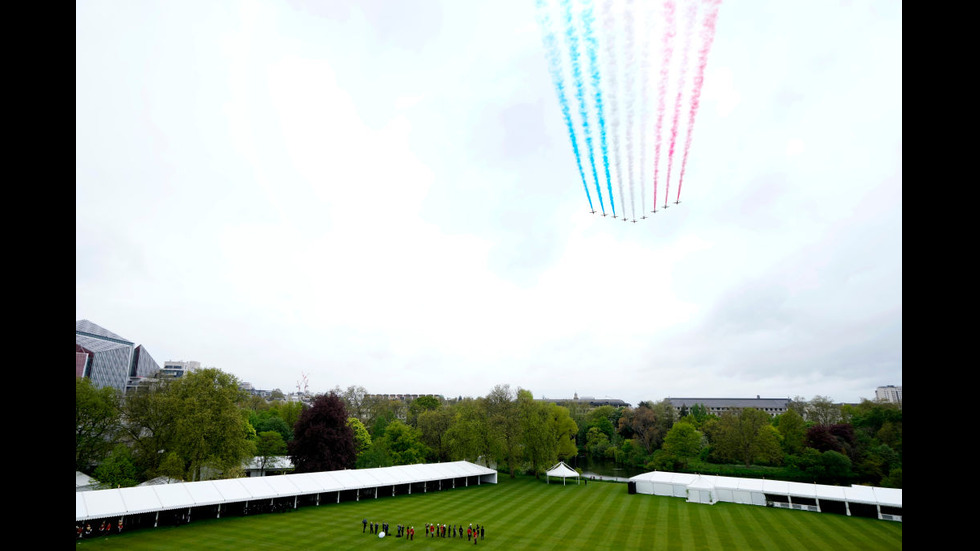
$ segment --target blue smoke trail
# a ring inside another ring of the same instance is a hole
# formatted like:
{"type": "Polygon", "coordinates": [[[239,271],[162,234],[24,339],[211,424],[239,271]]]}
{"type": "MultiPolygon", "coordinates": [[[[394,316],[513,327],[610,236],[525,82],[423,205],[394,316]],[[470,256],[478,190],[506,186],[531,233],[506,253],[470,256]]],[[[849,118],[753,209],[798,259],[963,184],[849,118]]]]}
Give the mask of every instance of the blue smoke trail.
{"type": "Polygon", "coordinates": [[[556,91],[565,123],[567,127],[578,170],[588,199],[590,210],[594,211],[594,208],[581,161],[581,157],[570,112],[570,106],[565,91],[564,79],[562,75],[561,61],[556,42],[556,37],[552,29],[551,21],[543,0],[537,0],[538,21],[543,33],[543,40],[549,67],[556,91]]]}
{"type": "Polygon", "coordinates": [[[600,136],[604,170],[613,216],[616,217],[615,204],[613,197],[609,167],[608,151],[605,120],[603,109],[603,100],[601,86],[601,77],[598,62],[598,51],[597,42],[593,30],[594,17],[591,1],[587,0],[584,4],[582,15],[583,29],[583,39],[586,43],[591,69],[591,82],[594,89],[595,103],[600,131],[600,136]]]}
{"type": "Polygon", "coordinates": [[[605,216],[605,210],[595,163],[594,150],[584,94],[584,88],[585,84],[583,80],[581,66],[579,62],[578,43],[578,38],[573,25],[571,4],[571,0],[562,0],[566,30],[566,37],[570,51],[572,71],[576,86],[576,96],[578,100],[584,135],[589,155],[592,171],[593,179],[596,185],[596,189],[602,212],[605,216]]]}

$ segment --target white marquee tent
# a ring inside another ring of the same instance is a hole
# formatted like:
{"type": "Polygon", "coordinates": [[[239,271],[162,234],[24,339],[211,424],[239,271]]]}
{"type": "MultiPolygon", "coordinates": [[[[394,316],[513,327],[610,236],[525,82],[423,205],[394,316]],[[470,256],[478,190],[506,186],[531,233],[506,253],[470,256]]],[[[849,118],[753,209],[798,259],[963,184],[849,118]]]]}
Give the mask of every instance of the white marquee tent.
{"type": "Polygon", "coordinates": [[[778,507],[821,512],[836,512],[849,515],[856,514],[888,520],[902,521],[902,489],[897,489],[855,485],[847,487],[772,480],[653,471],[635,476],[628,480],[635,485],[636,493],[661,496],[684,497],[690,502],[714,504],[718,501],[736,503],[778,507]]]}
{"type": "Polygon", "coordinates": [[[565,479],[571,477],[575,477],[578,484],[579,479],[580,481],[578,472],[568,466],[562,461],[561,461],[546,472],[546,481],[551,477],[562,478],[563,486],[565,483],[565,479]]]}
{"type": "Polygon", "coordinates": [[[717,490],[712,480],[704,476],[696,476],[698,477],[687,486],[687,501],[691,502],[713,504],[718,501],[717,496],[717,490]]]}
{"type": "Polygon", "coordinates": [[[318,505],[322,495],[325,502],[335,499],[340,502],[342,492],[350,492],[357,500],[362,495],[377,497],[381,495],[395,495],[397,488],[404,487],[410,494],[414,485],[424,491],[428,489],[439,490],[464,485],[498,482],[495,470],[464,461],[444,463],[409,465],[378,468],[291,474],[272,476],[175,483],[81,492],[76,492],[76,522],[175,510],[190,510],[197,507],[216,506],[220,516],[221,507],[237,503],[259,503],[277,499],[295,502],[302,496],[314,496],[318,505]]]}

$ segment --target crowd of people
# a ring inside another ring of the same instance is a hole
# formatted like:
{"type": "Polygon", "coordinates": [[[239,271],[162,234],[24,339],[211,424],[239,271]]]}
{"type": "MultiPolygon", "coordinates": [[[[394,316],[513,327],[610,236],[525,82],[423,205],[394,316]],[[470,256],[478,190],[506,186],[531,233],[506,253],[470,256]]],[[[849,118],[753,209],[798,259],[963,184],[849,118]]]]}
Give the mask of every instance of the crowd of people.
{"type": "Polygon", "coordinates": [[[113,523],[112,520],[102,520],[100,524],[96,527],[90,521],[84,524],[76,523],[76,535],[78,539],[103,536],[115,533],[121,533],[123,529],[123,518],[119,517],[118,523],[113,523]]]}
{"type": "MultiPolygon", "coordinates": [[[[475,545],[481,540],[485,538],[485,526],[471,524],[465,528],[460,524],[444,524],[426,523],[423,533],[425,537],[454,538],[461,539],[465,536],[467,540],[475,545]]],[[[383,534],[395,537],[404,537],[408,540],[415,540],[415,526],[396,525],[396,532],[392,534],[388,523],[369,522],[365,517],[362,521],[362,532],[377,535],[383,534]]]]}

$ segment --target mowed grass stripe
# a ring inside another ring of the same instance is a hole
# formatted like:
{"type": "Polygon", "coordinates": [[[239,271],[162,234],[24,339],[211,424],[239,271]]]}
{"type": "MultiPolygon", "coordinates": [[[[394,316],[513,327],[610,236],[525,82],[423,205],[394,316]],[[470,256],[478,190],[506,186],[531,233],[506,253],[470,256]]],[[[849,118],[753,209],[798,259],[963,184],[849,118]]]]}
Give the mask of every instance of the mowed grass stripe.
{"type": "Polygon", "coordinates": [[[555,507],[556,514],[560,515],[563,520],[562,524],[558,529],[560,533],[554,533],[545,549],[558,548],[562,549],[566,548],[564,542],[571,541],[583,544],[593,538],[597,527],[593,523],[592,519],[603,516],[605,512],[611,505],[611,501],[606,499],[606,495],[598,485],[577,484],[575,487],[567,488],[560,493],[560,506],[555,507]]]}
{"type": "Polygon", "coordinates": [[[703,505],[695,508],[699,518],[698,522],[702,528],[704,544],[706,549],[724,549],[733,548],[727,538],[728,530],[724,523],[714,521],[719,518],[720,510],[715,510],[713,505],[703,505]]]}
{"type": "Polygon", "coordinates": [[[759,505],[742,505],[735,503],[735,511],[742,522],[733,526],[738,527],[745,527],[741,531],[759,546],[758,549],[770,549],[774,551],[785,549],[784,542],[778,535],[782,527],[782,518],[779,513],[786,512],[775,509],[765,508],[766,512],[775,514],[762,515],[758,514],[759,505]]]}
{"type": "MultiPolygon", "coordinates": [[[[539,534],[544,545],[555,535],[554,526],[561,521],[563,516],[560,512],[562,499],[556,494],[554,487],[533,479],[526,479],[522,482],[530,488],[536,486],[536,492],[531,492],[537,498],[522,500],[519,506],[519,510],[515,510],[509,517],[505,531],[505,537],[515,545],[519,545],[531,534],[539,534]]],[[[513,504],[516,509],[519,505],[513,504]]]]}
{"type": "MultiPolygon", "coordinates": [[[[623,503],[629,504],[629,523],[636,526],[649,524],[652,516],[651,511],[654,504],[654,500],[646,499],[623,501],[623,503]]],[[[647,530],[634,529],[628,531],[625,542],[626,548],[633,549],[647,548],[650,542],[644,541],[643,538],[647,530]]]]}
{"type": "Polygon", "coordinates": [[[885,545],[894,548],[901,548],[901,532],[896,533],[892,530],[887,530],[889,522],[863,518],[855,518],[835,515],[825,526],[825,530],[821,533],[836,549],[849,548],[873,548],[885,545]]]}
{"type": "Polygon", "coordinates": [[[555,538],[550,548],[569,549],[568,545],[573,545],[577,548],[603,548],[607,543],[621,528],[621,513],[612,511],[618,507],[620,500],[616,499],[623,488],[605,483],[593,483],[592,487],[584,484],[583,490],[577,499],[569,500],[564,506],[564,516],[575,524],[576,529],[570,538],[555,538]]]}
{"type": "Polygon", "coordinates": [[[727,503],[716,503],[715,506],[719,508],[717,512],[719,521],[725,531],[723,549],[748,549],[763,550],[770,549],[774,551],[778,548],[770,542],[760,540],[758,531],[752,530],[737,530],[732,527],[743,526],[750,520],[739,513],[741,509],[749,506],[727,503]]]}
{"type": "Polygon", "coordinates": [[[814,549],[902,549],[902,523],[726,503],[711,505],[688,503],[682,498],[628,494],[626,484],[601,483],[563,486],[524,476],[512,479],[502,474],[497,485],[486,485],[450,490],[309,507],[284,513],[196,521],[186,526],[140,530],[106,538],[79,541],[78,546],[93,549],[132,549],[196,551],[200,549],[273,550],[288,549],[317,550],[376,549],[380,551],[450,551],[472,543],[463,538],[424,538],[424,522],[453,523],[465,527],[471,522],[487,525],[487,538],[472,547],[479,549],[591,550],[612,549],[728,549],[775,550],[799,548],[814,549]],[[416,526],[416,540],[362,534],[361,519],[416,526]]]}

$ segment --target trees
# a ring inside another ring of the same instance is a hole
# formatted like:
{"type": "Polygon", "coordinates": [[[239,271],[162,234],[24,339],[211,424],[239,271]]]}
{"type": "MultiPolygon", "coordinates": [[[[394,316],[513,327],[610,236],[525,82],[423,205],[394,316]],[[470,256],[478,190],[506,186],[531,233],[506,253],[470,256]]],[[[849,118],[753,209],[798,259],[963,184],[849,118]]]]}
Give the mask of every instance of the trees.
{"type": "Polygon", "coordinates": [[[168,391],[168,383],[161,382],[154,384],[143,385],[129,393],[122,406],[123,430],[130,445],[133,461],[137,468],[141,478],[146,479],[161,475],[165,475],[183,480],[183,467],[175,468],[173,459],[166,472],[162,472],[160,467],[165,457],[171,453],[171,443],[173,439],[175,409],[172,398],[168,391]]]}
{"type": "Polygon", "coordinates": [[[423,463],[429,449],[421,442],[419,430],[397,419],[388,424],[382,438],[385,442],[393,461],[393,465],[405,465],[423,463]]]}
{"type": "Polygon", "coordinates": [[[530,469],[537,479],[542,469],[556,461],[558,442],[550,421],[550,413],[545,403],[535,401],[531,392],[524,389],[518,389],[516,408],[519,418],[520,430],[525,461],[530,464],[530,469]]]}
{"type": "Polygon", "coordinates": [[[724,460],[741,461],[747,468],[755,461],[771,462],[780,460],[781,454],[777,433],[770,423],[769,414],[754,408],[745,408],[738,410],[730,410],[723,413],[717,421],[708,424],[712,444],[718,457],[724,460]]]}
{"type": "Polygon", "coordinates": [[[600,458],[604,457],[611,444],[607,435],[597,426],[593,426],[588,429],[586,436],[586,443],[585,447],[588,454],[594,458],[600,458]]]}
{"type": "Polygon", "coordinates": [[[490,431],[487,413],[483,398],[475,399],[467,398],[454,404],[452,422],[445,432],[444,440],[451,458],[455,460],[465,460],[476,462],[482,460],[484,465],[488,465],[497,453],[495,446],[497,441],[487,437],[490,431]]]}
{"type": "Polygon", "coordinates": [[[778,424],[777,429],[781,436],[784,451],[789,454],[795,454],[800,452],[804,446],[805,428],[805,424],[803,419],[794,409],[790,409],[777,417],[778,424]]]}
{"type": "Polygon", "coordinates": [[[95,477],[102,484],[108,487],[129,487],[136,486],[139,482],[138,471],[132,460],[132,454],[129,448],[123,444],[118,444],[113,449],[98,466],[93,473],[95,477]]]}
{"type": "Polygon", "coordinates": [[[852,463],[846,455],[832,450],[821,452],[812,448],[806,448],[795,460],[797,467],[812,477],[815,482],[821,483],[836,484],[846,482],[851,475],[851,467],[852,463]]]}
{"type": "Polygon", "coordinates": [[[578,451],[576,446],[575,437],[578,432],[578,428],[569,411],[566,407],[557,405],[552,403],[545,403],[551,435],[555,442],[557,459],[567,460],[576,455],[578,451]]]}
{"type": "Polygon", "coordinates": [[[673,456],[676,457],[684,464],[689,458],[696,457],[699,453],[703,445],[703,434],[692,425],[685,422],[678,422],[669,430],[664,439],[663,450],[673,456]]]}
{"type": "Polygon", "coordinates": [[[257,434],[263,432],[274,431],[280,434],[282,442],[287,442],[293,438],[292,427],[281,416],[279,409],[270,407],[261,411],[249,411],[249,421],[257,434]]]}
{"type": "Polygon", "coordinates": [[[159,381],[139,388],[125,399],[124,406],[124,428],[133,445],[133,460],[147,478],[163,474],[186,480],[200,480],[205,468],[213,475],[228,477],[240,475],[244,461],[254,453],[254,445],[250,438],[253,430],[241,405],[245,400],[245,396],[234,376],[213,368],[209,368],[189,373],[177,379],[159,381]],[[162,468],[164,460],[168,461],[166,469],[162,468]]]}
{"type": "Polygon", "coordinates": [[[388,423],[383,434],[373,437],[370,447],[364,451],[358,456],[356,464],[358,468],[364,468],[381,467],[422,463],[430,450],[421,442],[419,430],[406,424],[400,420],[396,419],[388,423]]]}
{"type": "Polygon", "coordinates": [[[496,385],[482,402],[486,412],[486,431],[482,434],[485,441],[484,447],[494,452],[497,463],[506,465],[511,477],[516,477],[516,472],[523,456],[521,430],[516,406],[515,395],[508,385],[496,385]]]}
{"type": "Polygon", "coordinates": [[[297,472],[312,472],[328,470],[340,470],[354,467],[357,457],[353,431],[347,423],[348,416],[344,401],[334,393],[318,395],[310,407],[304,410],[294,428],[294,438],[288,445],[288,451],[297,472]]]}
{"type": "Polygon", "coordinates": [[[246,414],[239,406],[245,396],[236,377],[213,368],[193,372],[175,380],[167,385],[175,416],[170,448],[183,460],[185,479],[201,480],[202,469],[208,468],[218,471],[229,477],[242,475],[242,463],[254,453],[254,447],[249,439],[251,427],[248,423],[246,414]]]}
{"type": "Polygon", "coordinates": [[[272,430],[258,433],[255,444],[255,456],[258,460],[259,468],[264,470],[274,462],[276,457],[286,455],[288,450],[286,443],[279,432],[272,430]]]}
{"type": "Polygon", "coordinates": [[[366,401],[367,391],[363,386],[351,385],[345,390],[341,390],[339,386],[335,386],[332,392],[338,395],[344,400],[349,416],[363,421],[367,415],[368,411],[368,399],[366,401]]]}
{"type": "Polygon", "coordinates": [[[76,470],[86,472],[108,455],[116,443],[120,430],[120,395],[113,387],[96,389],[88,378],[76,377],[76,470]]]}
{"type": "Polygon", "coordinates": [[[420,432],[422,441],[430,451],[429,459],[435,461],[450,461],[452,455],[448,440],[445,436],[452,425],[454,418],[454,410],[448,407],[441,407],[436,409],[424,411],[417,418],[416,425],[420,432]]]}
{"type": "Polygon", "coordinates": [[[417,426],[418,417],[424,412],[438,410],[442,404],[437,397],[425,395],[412,400],[407,407],[407,416],[406,420],[408,425],[417,426]]]}
{"type": "Polygon", "coordinates": [[[839,423],[842,419],[842,411],[840,406],[833,403],[831,399],[827,397],[816,395],[809,402],[796,397],[790,407],[796,409],[807,422],[820,425],[828,425],[839,423]]]}
{"type": "Polygon", "coordinates": [[[359,455],[372,446],[372,439],[370,434],[363,423],[357,418],[352,416],[347,418],[347,424],[352,430],[355,446],[355,452],[359,455]]]}

